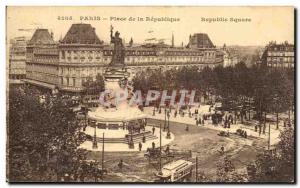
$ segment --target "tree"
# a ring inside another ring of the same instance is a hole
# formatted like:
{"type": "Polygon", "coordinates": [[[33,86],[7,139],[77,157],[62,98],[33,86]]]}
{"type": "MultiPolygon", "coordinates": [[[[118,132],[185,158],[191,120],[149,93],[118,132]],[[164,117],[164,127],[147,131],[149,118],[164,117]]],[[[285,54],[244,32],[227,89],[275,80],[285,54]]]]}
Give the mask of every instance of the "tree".
{"type": "Polygon", "coordinates": [[[216,181],[219,182],[244,182],[245,180],[245,176],[242,174],[237,173],[237,172],[235,169],[235,167],[230,159],[226,155],[221,157],[217,164],[217,176],[216,181]]]}
{"type": "Polygon", "coordinates": [[[248,172],[248,178],[250,182],[295,182],[294,176],[295,168],[294,157],[295,153],[294,148],[294,137],[295,139],[294,128],[290,127],[284,130],[280,135],[280,140],[278,144],[275,149],[271,150],[267,150],[257,155],[255,162],[249,164],[247,168],[248,172]]]}
{"type": "MultiPolygon", "coordinates": [[[[66,172],[70,172],[79,161],[78,146],[83,141],[79,139],[80,135],[79,128],[74,114],[70,109],[66,102],[57,96],[46,95],[46,99],[43,103],[39,100],[39,96],[34,94],[35,93],[32,89],[26,88],[24,89],[11,89],[9,93],[8,129],[8,159],[9,163],[8,170],[8,175],[9,181],[58,181],[60,176],[66,172]],[[55,172],[55,176],[51,177],[56,179],[46,178],[51,172],[55,172]]],[[[84,155],[80,157],[85,158],[84,155]]]]}
{"type": "Polygon", "coordinates": [[[94,81],[92,77],[88,77],[86,81],[82,84],[85,88],[85,94],[90,95],[96,95],[100,94],[100,92],[104,90],[104,78],[101,74],[97,74],[96,77],[96,78],[94,81]]]}

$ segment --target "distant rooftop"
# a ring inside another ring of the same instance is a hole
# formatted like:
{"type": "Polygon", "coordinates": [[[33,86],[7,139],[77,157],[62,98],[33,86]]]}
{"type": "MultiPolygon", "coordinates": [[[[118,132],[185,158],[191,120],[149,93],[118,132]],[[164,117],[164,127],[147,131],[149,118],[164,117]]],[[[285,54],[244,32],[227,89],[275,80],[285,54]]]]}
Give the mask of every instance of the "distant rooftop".
{"type": "Polygon", "coordinates": [[[28,43],[29,44],[55,44],[55,42],[52,37],[48,30],[49,29],[37,29],[34,33],[32,37],[28,43]]]}
{"type": "Polygon", "coordinates": [[[70,44],[101,44],[103,43],[98,37],[95,32],[95,28],[92,27],[91,24],[85,24],[81,23],[79,24],[73,24],[61,42],[61,43],[70,44]]]}
{"type": "Polygon", "coordinates": [[[294,51],[294,45],[287,42],[281,43],[277,43],[272,41],[272,42],[269,43],[266,47],[268,50],[273,51],[294,51]]]}
{"type": "Polygon", "coordinates": [[[196,33],[192,36],[190,36],[189,43],[189,47],[194,48],[212,48],[216,47],[214,45],[207,34],[205,33],[196,33]]]}

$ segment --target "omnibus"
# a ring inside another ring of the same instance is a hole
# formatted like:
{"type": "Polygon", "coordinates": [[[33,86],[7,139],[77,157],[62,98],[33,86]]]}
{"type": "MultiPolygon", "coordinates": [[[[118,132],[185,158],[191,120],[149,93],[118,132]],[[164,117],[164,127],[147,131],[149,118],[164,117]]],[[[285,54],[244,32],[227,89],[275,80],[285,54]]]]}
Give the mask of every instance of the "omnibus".
{"type": "Polygon", "coordinates": [[[181,182],[190,181],[190,180],[192,176],[193,163],[192,162],[181,159],[180,159],[167,164],[162,167],[161,172],[156,173],[156,175],[159,179],[160,182],[181,182]]]}

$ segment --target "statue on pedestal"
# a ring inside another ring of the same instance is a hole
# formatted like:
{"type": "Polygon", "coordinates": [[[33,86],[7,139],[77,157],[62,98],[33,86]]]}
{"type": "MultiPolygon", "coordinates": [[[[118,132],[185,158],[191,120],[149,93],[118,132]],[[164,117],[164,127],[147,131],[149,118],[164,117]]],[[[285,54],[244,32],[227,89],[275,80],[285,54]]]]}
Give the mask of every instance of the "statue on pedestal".
{"type": "Polygon", "coordinates": [[[118,37],[120,36],[120,34],[117,30],[115,33],[115,36],[113,36],[113,28],[111,25],[111,43],[115,44],[114,45],[114,49],[112,59],[110,64],[108,65],[111,66],[124,66],[125,54],[125,48],[122,42],[122,38],[118,37]]]}

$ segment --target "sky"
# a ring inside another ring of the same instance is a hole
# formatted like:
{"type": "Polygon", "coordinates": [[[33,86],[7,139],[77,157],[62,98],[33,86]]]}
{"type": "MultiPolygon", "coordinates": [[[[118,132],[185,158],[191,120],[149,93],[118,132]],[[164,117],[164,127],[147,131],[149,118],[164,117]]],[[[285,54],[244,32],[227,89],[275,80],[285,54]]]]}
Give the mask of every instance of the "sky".
{"type": "Polygon", "coordinates": [[[64,36],[73,23],[89,23],[94,27],[99,38],[108,44],[110,37],[110,25],[113,25],[114,31],[118,30],[126,42],[133,38],[134,43],[142,43],[148,38],[164,39],[166,43],[170,44],[173,32],[175,45],[180,46],[183,42],[184,46],[188,43],[189,35],[195,33],[207,33],[212,41],[216,46],[229,45],[244,45],[242,46],[257,45],[264,46],[270,41],[275,41],[282,42],[287,41],[294,44],[294,7],[127,7],[64,7],[53,7],[7,7],[7,20],[6,24],[7,28],[7,40],[19,36],[26,36],[30,38],[36,28],[44,28],[48,29],[54,33],[54,39],[57,40],[64,36]],[[145,21],[146,17],[152,17],[159,18],[163,17],[172,18],[176,20],[172,22],[166,21],[159,22],[145,21]],[[87,16],[100,18],[100,20],[80,20],[80,17],[85,17],[87,16]],[[231,18],[244,19],[244,22],[232,22],[231,18]],[[58,17],[69,17],[72,16],[72,20],[59,20],[58,17]],[[218,19],[218,21],[207,22],[211,19],[218,19]],[[129,20],[130,17],[135,18],[134,22],[129,20]],[[144,19],[143,21],[137,21],[138,17],[144,19]],[[21,31],[18,29],[27,29],[27,31],[21,31]],[[111,20],[111,17],[120,18],[116,19],[111,20]]]}

